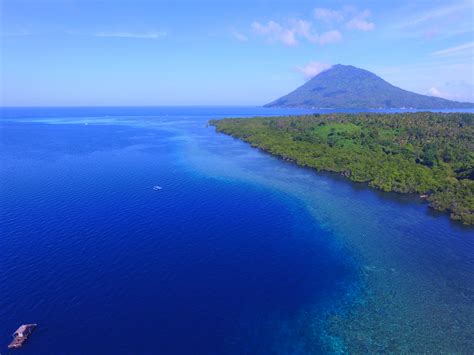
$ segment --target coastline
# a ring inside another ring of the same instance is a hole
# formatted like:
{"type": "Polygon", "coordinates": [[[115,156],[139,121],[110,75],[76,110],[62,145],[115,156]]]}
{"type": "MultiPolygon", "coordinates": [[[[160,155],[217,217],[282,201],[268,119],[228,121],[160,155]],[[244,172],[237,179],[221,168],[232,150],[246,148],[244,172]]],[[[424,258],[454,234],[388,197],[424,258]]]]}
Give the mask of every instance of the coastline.
{"type": "MultiPolygon", "coordinates": [[[[357,285],[328,309],[302,315],[302,324],[309,326],[301,330],[330,353],[355,353],[400,352],[404,353],[449,352],[465,353],[474,346],[474,339],[470,333],[470,321],[474,315],[469,306],[473,300],[474,291],[468,282],[469,273],[461,269],[452,276],[456,254],[448,249],[438,247],[458,234],[448,232],[453,228],[468,237],[471,228],[449,219],[446,215],[431,209],[421,208],[422,200],[411,194],[395,194],[371,188],[366,184],[354,182],[332,172],[318,172],[311,168],[299,166],[260,149],[248,150],[248,144],[238,139],[232,139],[231,146],[238,150],[236,167],[231,161],[225,161],[226,167],[218,168],[215,159],[221,160],[220,154],[216,152],[212,170],[215,174],[272,187],[292,195],[305,203],[316,223],[329,231],[347,249],[360,267],[357,285]],[[360,209],[357,199],[350,199],[354,196],[372,196],[373,208],[360,209]],[[268,160],[261,155],[267,156],[276,162],[277,176],[263,162],[268,160]],[[389,217],[391,210],[397,215],[402,203],[405,213],[394,220],[389,217]],[[377,206],[381,200],[384,205],[382,212],[377,206]],[[328,194],[335,194],[334,198],[328,201],[328,194]],[[434,224],[419,223],[432,220],[434,224]],[[331,188],[326,190],[326,180],[331,188]],[[282,174],[288,176],[282,181],[282,174]],[[243,163],[242,159],[251,161],[243,163]]],[[[206,160],[202,168],[208,170],[210,161],[206,160]]],[[[199,154],[199,147],[193,147],[193,154],[199,154]]],[[[204,163],[195,162],[196,169],[204,163]]],[[[224,142],[230,135],[223,135],[224,142]]]]}
{"type": "MultiPolygon", "coordinates": [[[[450,218],[444,213],[424,207],[424,214],[437,221],[434,225],[424,225],[423,232],[414,240],[400,237],[398,231],[411,225],[415,228],[420,228],[416,215],[409,212],[403,221],[381,220],[376,223],[370,210],[361,210],[352,205],[344,214],[345,218],[341,219],[339,215],[342,208],[348,209],[347,205],[319,206],[325,199],[317,195],[317,185],[311,193],[297,192],[295,196],[304,201],[316,222],[329,230],[350,252],[360,266],[358,283],[353,290],[322,314],[315,312],[309,325],[315,341],[322,343],[324,350],[331,353],[369,353],[392,352],[411,353],[444,352],[467,353],[474,345],[469,325],[474,315],[470,306],[474,290],[469,284],[458,280],[450,280],[449,260],[456,255],[444,255],[435,260],[421,248],[413,248],[413,243],[425,244],[427,234],[434,239],[450,237],[437,229],[436,224],[442,223],[468,233],[472,228],[450,218]]],[[[414,194],[393,193],[371,188],[366,183],[354,182],[337,173],[316,170],[282,158],[263,149],[256,149],[253,155],[263,154],[278,160],[283,165],[290,165],[306,174],[319,176],[318,180],[338,181],[337,185],[344,190],[359,190],[364,194],[371,191],[377,200],[385,200],[388,205],[408,204],[406,209],[420,212],[420,205],[425,202],[414,194]]],[[[291,180],[278,187],[284,191],[292,191],[301,187],[292,186],[291,180]]],[[[248,142],[233,138],[247,146],[248,142]]],[[[469,279],[469,273],[461,277],[469,279]]],[[[345,192],[338,190],[338,195],[345,192]]]]}
{"type": "MultiPolygon", "coordinates": [[[[474,226],[474,211],[469,206],[469,195],[473,188],[470,179],[461,179],[454,185],[449,185],[439,190],[430,188],[410,187],[395,187],[387,186],[379,181],[381,177],[376,175],[369,179],[365,177],[361,178],[360,170],[358,176],[352,171],[349,163],[343,163],[336,166],[334,162],[327,164],[328,152],[324,149],[322,153],[308,152],[312,143],[304,141],[295,143],[293,138],[287,133],[279,134],[278,130],[273,127],[276,123],[277,117],[254,117],[256,128],[245,127],[249,119],[235,118],[229,118],[209,121],[209,125],[215,127],[216,131],[248,143],[252,148],[256,148],[266,153],[304,168],[308,168],[316,171],[337,174],[355,183],[360,183],[370,188],[385,192],[417,196],[422,201],[427,201],[430,208],[436,211],[448,214],[451,220],[467,226],[474,226]],[[454,196],[463,196],[464,193],[468,195],[457,200],[454,196]],[[263,120],[269,120],[268,124],[262,125],[263,120]],[[278,139],[282,140],[287,143],[281,143],[278,139]],[[307,149],[308,154],[302,149],[307,149]],[[461,208],[460,201],[464,204],[461,208]],[[243,126],[239,131],[239,125],[243,126]],[[278,143],[272,143],[276,139],[278,143]],[[317,153],[317,157],[311,156],[317,153]]],[[[332,116],[328,115],[324,117],[316,114],[317,119],[330,120],[332,116]]],[[[358,152],[351,158],[366,159],[358,152]]],[[[288,116],[288,121],[297,120],[299,116],[288,116]]],[[[400,172],[412,166],[399,167],[400,172]]],[[[336,119],[340,119],[345,116],[336,114],[336,119]]],[[[427,172],[419,170],[415,175],[427,172]]],[[[309,116],[302,116],[301,119],[308,119],[309,116]]],[[[427,169],[422,164],[418,166],[427,169]]],[[[351,125],[350,119],[346,124],[351,125]]],[[[447,175],[442,179],[448,179],[447,175]]],[[[442,184],[441,179],[437,183],[442,184]]]]}

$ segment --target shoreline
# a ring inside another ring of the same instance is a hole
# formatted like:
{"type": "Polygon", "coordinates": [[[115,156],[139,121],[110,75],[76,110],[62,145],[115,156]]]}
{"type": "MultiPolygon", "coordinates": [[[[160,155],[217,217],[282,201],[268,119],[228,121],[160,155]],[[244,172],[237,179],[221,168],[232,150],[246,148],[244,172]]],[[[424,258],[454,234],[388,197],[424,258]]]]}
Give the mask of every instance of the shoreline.
{"type": "MultiPolygon", "coordinates": [[[[412,248],[412,238],[403,238],[397,233],[398,227],[416,223],[416,216],[408,216],[411,220],[370,223],[370,230],[365,229],[365,221],[371,217],[371,211],[360,211],[360,215],[348,211],[343,214],[349,219],[340,219],[337,212],[342,206],[317,206],[321,202],[316,191],[310,195],[299,191],[294,197],[303,200],[316,222],[332,232],[337,239],[347,248],[360,266],[356,294],[347,295],[340,299],[334,309],[327,310],[323,315],[314,312],[314,320],[309,326],[316,341],[321,341],[327,351],[333,353],[349,352],[354,353],[401,352],[405,353],[436,352],[454,352],[465,353],[474,346],[469,329],[469,322],[473,315],[466,298],[471,294],[470,287],[461,280],[451,281],[449,274],[454,271],[450,261],[453,256],[433,245],[437,253],[442,255],[440,259],[433,260],[422,248],[412,248]]],[[[425,204],[416,194],[395,194],[372,188],[365,183],[355,182],[337,173],[317,170],[280,157],[263,149],[257,149],[258,152],[300,169],[333,181],[337,180],[352,189],[370,191],[378,198],[391,198],[388,208],[395,203],[409,204],[413,210],[419,209],[416,205],[425,204]]],[[[466,232],[470,231],[471,227],[448,218],[446,214],[424,206],[427,215],[436,214],[442,224],[455,226],[466,232]]],[[[427,225],[422,234],[414,239],[423,245],[428,238],[450,238],[439,234],[436,225],[427,225]]],[[[248,143],[233,137],[237,141],[248,143]]]]}
{"type": "MultiPolygon", "coordinates": [[[[401,187],[382,184],[378,181],[384,178],[383,174],[370,177],[361,177],[360,171],[352,172],[350,163],[346,162],[339,165],[333,161],[328,164],[328,152],[324,150],[315,157],[310,156],[315,152],[307,153],[312,143],[305,141],[295,142],[288,130],[283,134],[274,125],[279,126],[278,119],[287,120],[281,125],[291,125],[299,119],[306,120],[305,125],[315,125],[308,114],[307,116],[270,117],[238,118],[229,118],[209,121],[208,124],[214,127],[217,133],[222,133],[247,143],[254,148],[300,167],[310,169],[319,173],[323,172],[341,176],[350,181],[386,193],[394,192],[400,195],[409,195],[418,196],[419,201],[428,202],[428,208],[448,215],[451,220],[469,227],[474,227],[474,212],[467,206],[458,207],[460,202],[470,204],[466,198],[455,200],[451,199],[464,193],[470,194],[468,189],[472,189],[471,180],[459,178],[456,184],[450,183],[441,189],[415,187],[413,191],[404,191],[405,186],[400,183],[401,187]],[[249,120],[255,121],[254,126],[249,128],[244,125],[250,126],[249,120]],[[273,143],[279,139],[285,140],[287,146],[279,142],[273,143]]],[[[340,124],[353,125],[351,119],[357,116],[344,114],[335,114],[336,123],[331,123],[332,115],[324,115],[314,114],[315,120],[319,120],[320,124],[335,125],[340,124]],[[349,116],[353,117],[346,121],[342,121],[349,116]]],[[[447,176],[436,178],[435,170],[420,164],[414,164],[407,160],[411,166],[401,166],[396,173],[414,167],[427,169],[437,183],[441,184],[455,177],[447,176]]],[[[359,151],[352,158],[356,158],[358,162],[367,163],[369,160],[363,156],[359,151]]],[[[447,172],[454,167],[443,167],[447,172]]],[[[427,173],[421,170],[414,174],[427,173]]],[[[325,149],[332,146],[322,144],[325,149]]],[[[379,116],[375,115],[375,119],[379,116]]]]}

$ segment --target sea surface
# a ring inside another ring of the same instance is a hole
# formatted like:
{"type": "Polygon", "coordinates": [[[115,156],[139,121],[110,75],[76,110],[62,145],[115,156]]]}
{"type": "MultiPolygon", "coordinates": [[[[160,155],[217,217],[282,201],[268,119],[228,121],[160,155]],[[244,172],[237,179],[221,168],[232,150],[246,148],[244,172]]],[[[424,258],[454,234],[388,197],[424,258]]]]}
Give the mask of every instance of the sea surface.
{"type": "Polygon", "coordinates": [[[429,209],[418,197],[379,192],[335,175],[301,168],[271,156],[229,136],[218,134],[206,124],[210,119],[295,114],[317,111],[240,107],[94,107],[88,108],[0,108],[0,354],[7,354],[11,334],[21,323],[38,323],[38,327],[19,354],[282,354],[396,352],[446,352],[471,353],[474,349],[474,230],[449,220],[448,216],[429,209]]]}

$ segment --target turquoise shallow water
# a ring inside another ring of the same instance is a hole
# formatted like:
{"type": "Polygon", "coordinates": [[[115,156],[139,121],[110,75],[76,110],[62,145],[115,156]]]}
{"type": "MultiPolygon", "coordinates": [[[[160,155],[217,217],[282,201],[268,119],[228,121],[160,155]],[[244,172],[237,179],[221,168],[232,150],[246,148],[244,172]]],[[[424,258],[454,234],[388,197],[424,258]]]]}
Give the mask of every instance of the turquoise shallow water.
{"type": "Polygon", "coordinates": [[[3,354],[11,333],[23,321],[41,324],[24,351],[28,353],[249,353],[304,353],[346,351],[365,352],[396,351],[448,351],[467,352],[473,348],[474,298],[474,231],[450,221],[446,216],[432,211],[415,197],[381,193],[332,175],[300,168],[254,149],[206,126],[207,120],[221,117],[300,113],[305,112],[254,108],[193,107],[185,108],[76,108],[2,109],[1,127],[1,248],[2,272],[0,276],[0,350],[3,354]]]}

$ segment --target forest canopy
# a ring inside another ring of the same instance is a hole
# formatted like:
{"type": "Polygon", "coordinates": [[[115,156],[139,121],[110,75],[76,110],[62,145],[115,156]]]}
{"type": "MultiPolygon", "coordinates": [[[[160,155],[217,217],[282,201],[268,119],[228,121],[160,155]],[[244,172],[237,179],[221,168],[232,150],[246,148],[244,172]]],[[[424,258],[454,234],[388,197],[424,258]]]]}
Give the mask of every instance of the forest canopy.
{"type": "Polygon", "coordinates": [[[366,182],[371,186],[382,190],[403,193],[417,193],[423,195],[430,201],[430,206],[438,210],[449,212],[452,219],[461,221],[465,224],[474,224],[474,114],[466,113],[442,113],[419,112],[415,113],[380,114],[376,113],[346,114],[317,114],[297,116],[241,118],[233,118],[209,121],[216,130],[247,142],[256,147],[302,166],[340,173],[353,181],[366,182]]]}

